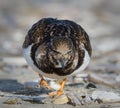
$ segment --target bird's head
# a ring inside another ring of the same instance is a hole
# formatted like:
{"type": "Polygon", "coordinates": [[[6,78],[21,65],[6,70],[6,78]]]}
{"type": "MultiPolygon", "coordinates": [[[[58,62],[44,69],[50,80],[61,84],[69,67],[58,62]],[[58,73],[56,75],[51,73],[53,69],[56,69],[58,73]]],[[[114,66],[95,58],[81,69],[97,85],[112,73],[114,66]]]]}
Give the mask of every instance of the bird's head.
{"type": "Polygon", "coordinates": [[[63,70],[73,61],[75,53],[74,51],[74,47],[72,42],[70,38],[66,37],[55,37],[55,39],[54,37],[52,41],[51,41],[48,53],[48,57],[50,62],[53,66],[54,68],[58,68],[63,70]]]}

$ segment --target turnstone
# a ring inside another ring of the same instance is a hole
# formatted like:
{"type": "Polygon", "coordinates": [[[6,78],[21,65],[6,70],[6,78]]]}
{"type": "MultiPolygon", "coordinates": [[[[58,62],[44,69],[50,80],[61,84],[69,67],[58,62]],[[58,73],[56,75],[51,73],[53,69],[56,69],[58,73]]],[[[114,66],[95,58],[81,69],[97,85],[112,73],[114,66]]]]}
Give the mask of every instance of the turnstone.
{"type": "Polygon", "coordinates": [[[65,84],[67,78],[71,75],[76,74],[84,70],[87,66],[90,60],[92,51],[90,41],[88,35],[82,27],[76,23],[72,21],[68,20],[60,20],[52,18],[43,18],[33,25],[26,35],[25,40],[23,44],[23,48],[24,56],[29,65],[33,68],[34,71],[38,72],[40,77],[41,77],[40,85],[43,86],[47,86],[45,87],[50,88],[46,81],[43,77],[46,77],[62,81],[60,89],[58,91],[49,93],[50,96],[58,96],[62,94],[63,94],[63,88],[65,84]]]}

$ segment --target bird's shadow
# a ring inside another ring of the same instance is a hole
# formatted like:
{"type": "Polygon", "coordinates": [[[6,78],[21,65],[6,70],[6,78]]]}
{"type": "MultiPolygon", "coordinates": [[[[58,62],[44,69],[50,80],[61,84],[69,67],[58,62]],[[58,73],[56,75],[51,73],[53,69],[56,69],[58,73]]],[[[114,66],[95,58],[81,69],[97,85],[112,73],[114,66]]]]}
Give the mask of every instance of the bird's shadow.
{"type": "Polygon", "coordinates": [[[43,104],[45,100],[46,102],[46,100],[49,101],[47,100],[51,101],[49,97],[48,98],[48,94],[50,91],[45,88],[41,88],[43,87],[37,89],[37,88],[29,90],[24,88],[24,85],[20,84],[17,80],[7,79],[0,79],[0,92],[3,92],[0,94],[0,98],[2,95],[2,97],[6,97],[10,99],[15,98],[20,98],[25,101],[27,101],[33,103],[38,103],[43,104]],[[44,95],[45,93],[47,95],[44,95]],[[42,93],[43,95],[41,95],[42,93]]]}
{"type": "Polygon", "coordinates": [[[24,89],[24,85],[20,84],[17,80],[9,79],[0,79],[0,91],[5,92],[16,92],[16,91],[24,89]]]}
{"type": "Polygon", "coordinates": [[[54,90],[49,90],[46,88],[40,87],[42,88],[29,89],[25,89],[23,84],[19,83],[17,80],[9,79],[0,79],[0,91],[3,92],[7,92],[17,94],[32,95],[49,94],[48,93],[54,90]]]}

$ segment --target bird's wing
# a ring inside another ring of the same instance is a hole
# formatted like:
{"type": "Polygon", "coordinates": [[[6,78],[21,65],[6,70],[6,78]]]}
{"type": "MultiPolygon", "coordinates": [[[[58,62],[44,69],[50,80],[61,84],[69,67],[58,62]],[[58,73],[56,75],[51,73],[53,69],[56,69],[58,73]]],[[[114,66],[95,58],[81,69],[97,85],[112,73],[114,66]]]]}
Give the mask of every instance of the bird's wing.
{"type": "Polygon", "coordinates": [[[25,48],[32,44],[42,44],[44,40],[49,40],[50,36],[49,38],[49,35],[48,35],[46,30],[48,29],[50,23],[51,25],[52,21],[53,23],[55,19],[51,18],[44,18],[38,21],[38,22],[34,24],[28,32],[28,33],[25,38],[25,40],[23,44],[23,48],[25,48]]]}
{"type": "Polygon", "coordinates": [[[69,35],[72,40],[74,44],[77,49],[81,49],[82,46],[83,48],[83,45],[88,52],[91,57],[92,50],[89,38],[88,34],[87,34],[83,28],[79,25],[72,21],[66,20],[63,21],[68,25],[67,28],[68,26],[68,30],[70,35],[69,35]]]}
{"type": "Polygon", "coordinates": [[[87,34],[83,28],[79,25],[79,30],[78,35],[80,43],[82,43],[87,51],[88,51],[88,53],[91,57],[92,50],[91,45],[88,34],[87,34]]]}

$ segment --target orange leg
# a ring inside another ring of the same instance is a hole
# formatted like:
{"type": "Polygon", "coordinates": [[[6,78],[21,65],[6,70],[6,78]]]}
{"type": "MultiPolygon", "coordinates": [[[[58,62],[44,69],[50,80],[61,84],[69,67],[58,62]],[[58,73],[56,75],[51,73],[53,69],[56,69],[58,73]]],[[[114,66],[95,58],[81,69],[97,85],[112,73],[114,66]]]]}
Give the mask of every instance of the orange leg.
{"type": "Polygon", "coordinates": [[[65,78],[62,82],[60,89],[57,91],[49,93],[49,96],[59,96],[63,94],[64,94],[63,91],[64,86],[67,79],[65,78]]]}
{"type": "Polygon", "coordinates": [[[43,76],[39,74],[40,78],[41,76],[41,80],[39,84],[42,88],[42,86],[47,88],[51,90],[53,88],[51,88],[43,77],[43,76]]]}

